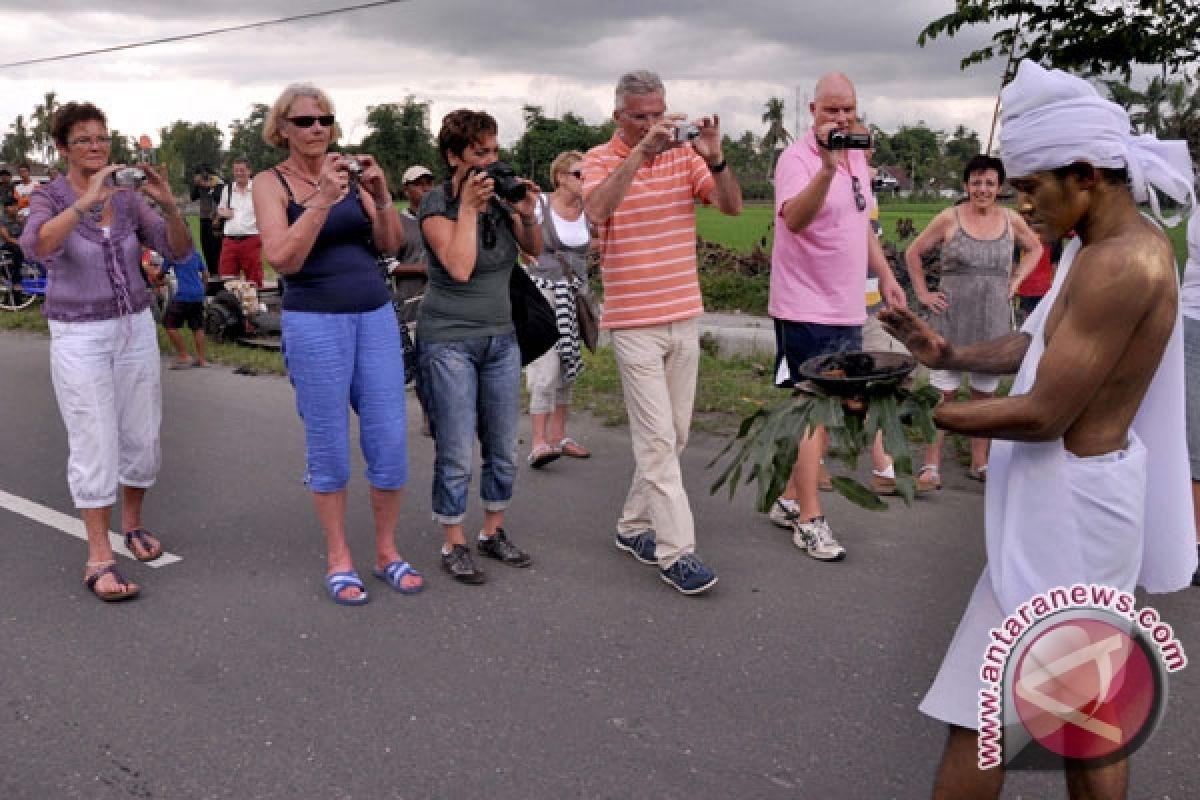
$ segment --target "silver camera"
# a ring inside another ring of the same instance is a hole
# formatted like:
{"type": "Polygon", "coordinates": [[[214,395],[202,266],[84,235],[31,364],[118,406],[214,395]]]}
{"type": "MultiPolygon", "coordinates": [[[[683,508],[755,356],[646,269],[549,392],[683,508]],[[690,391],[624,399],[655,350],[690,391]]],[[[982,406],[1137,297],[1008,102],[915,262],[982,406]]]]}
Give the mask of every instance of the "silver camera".
{"type": "Polygon", "coordinates": [[[137,188],[143,185],[147,179],[145,172],[141,169],[136,167],[124,167],[113,173],[113,178],[115,185],[137,188]]]}
{"type": "Polygon", "coordinates": [[[348,157],[345,162],[345,166],[350,179],[354,180],[360,178],[363,172],[364,168],[361,162],[357,159],[352,157],[348,157]]]}
{"type": "Polygon", "coordinates": [[[674,128],[674,135],[676,143],[685,143],[696,139],[700,134],[700,129],[695,125],[688,123],[681,123],[674,128]]]}

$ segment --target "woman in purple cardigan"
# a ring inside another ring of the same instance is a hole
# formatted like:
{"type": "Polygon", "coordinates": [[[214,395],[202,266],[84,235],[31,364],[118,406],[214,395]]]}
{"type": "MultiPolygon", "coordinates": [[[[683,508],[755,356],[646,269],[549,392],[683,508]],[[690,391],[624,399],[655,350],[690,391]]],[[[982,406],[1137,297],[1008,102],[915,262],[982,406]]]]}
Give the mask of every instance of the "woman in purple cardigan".
{"type": "Polygon", "coordinates": [[[183,260],[192,247],[191,235],[164,179],[148,166],[139,168],[145,183],[117,185],[114,174],[122,167],[108,164],[111,140],[104,113],[90,103],[69,102],[54,117],[52,135],[68,171],[32,195],[29,217],[20,241],[23,249],[46,266],[48,277],[44,311],[51,333],[52,381],[69,440],[68,484],[87,531],[88,553],[84,584],[103,601],[121,600],[135,596],[140,588],[118,572],[107,534],[119,487],[126,546],[138,561],[152,561],[163,553],[159,541],[142,527],[141,509],[146,489],[154,483],[160,464],[159,428],[161,417],[160,358],[150,296],[138,266],[143,245],[183,260]],[[162,210],[160,216],[135,189],[135,185],[162,210]]]}

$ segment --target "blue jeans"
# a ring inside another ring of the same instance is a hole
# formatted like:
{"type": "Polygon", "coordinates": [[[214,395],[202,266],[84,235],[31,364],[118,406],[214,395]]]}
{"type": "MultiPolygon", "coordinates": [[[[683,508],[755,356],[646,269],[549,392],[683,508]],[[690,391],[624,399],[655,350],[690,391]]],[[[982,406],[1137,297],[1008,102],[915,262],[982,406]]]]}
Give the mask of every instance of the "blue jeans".
{"type": "Polygon", "coordinates": [[[386,490],[400,489],[407,481],[407,425],[402,351],[398,326],[390,303],[376,310],[362,313],[282,312],[283,351],[288,373],[296,392],[297,409],[306,429],[306,483],[312,491],[325,493],[343,490],[350,477],[349,431],[349,407],[359,415],[360,445],[367,464],[366,478],[373,487],[386,490]]]}
{"type": "Polygon", "coordinates": [[[482,452],[481,496],[485,511],[503,511],[509,504],[517,471],[517,449],[521,360],[515,334],[509,334],[447,342],[417,341],[420,380],[424,385],[428,412],[435,441],[435,458],[432,497],[433,518],[443,525],[459,525],[465,517],[475,439],[477,433],[482,452]]]}

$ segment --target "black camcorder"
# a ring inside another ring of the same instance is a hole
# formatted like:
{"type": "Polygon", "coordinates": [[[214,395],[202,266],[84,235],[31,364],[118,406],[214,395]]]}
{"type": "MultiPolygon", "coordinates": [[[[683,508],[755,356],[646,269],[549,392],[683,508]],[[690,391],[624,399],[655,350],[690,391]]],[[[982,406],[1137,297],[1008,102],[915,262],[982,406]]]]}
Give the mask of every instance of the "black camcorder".
{"type": "Polygon", "coordinates": [[[845,132],[834,129],[829,132],[827,141],[822,145],[831,150],[854,149],[864,150],[872,148],[872,139],[870,133],[863,133],[845,132]]]}

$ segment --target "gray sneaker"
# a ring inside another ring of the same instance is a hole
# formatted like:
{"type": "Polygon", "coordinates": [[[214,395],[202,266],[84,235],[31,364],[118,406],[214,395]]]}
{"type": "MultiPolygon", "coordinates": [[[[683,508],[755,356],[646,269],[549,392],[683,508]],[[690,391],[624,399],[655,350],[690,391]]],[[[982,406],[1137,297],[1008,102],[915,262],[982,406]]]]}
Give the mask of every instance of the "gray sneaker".
{"type": "Polygon", "coordinates": [[[799,519],[799,511],[795,504],[785,505],[782,498],[777,498],[768,512],[768,517],[771,522],[777,526],[785,529],[792,530],[799,519]]]}
{"type": "Polygon", "coordinates": [[[809,556],[817,560],[826,561],[839,561],[845,558],[846,550],[836,541],[824,516],[818,516],[807,522],[795,522],[794,527],[793,542],[799,548],[807,552],[809,556]]]}

